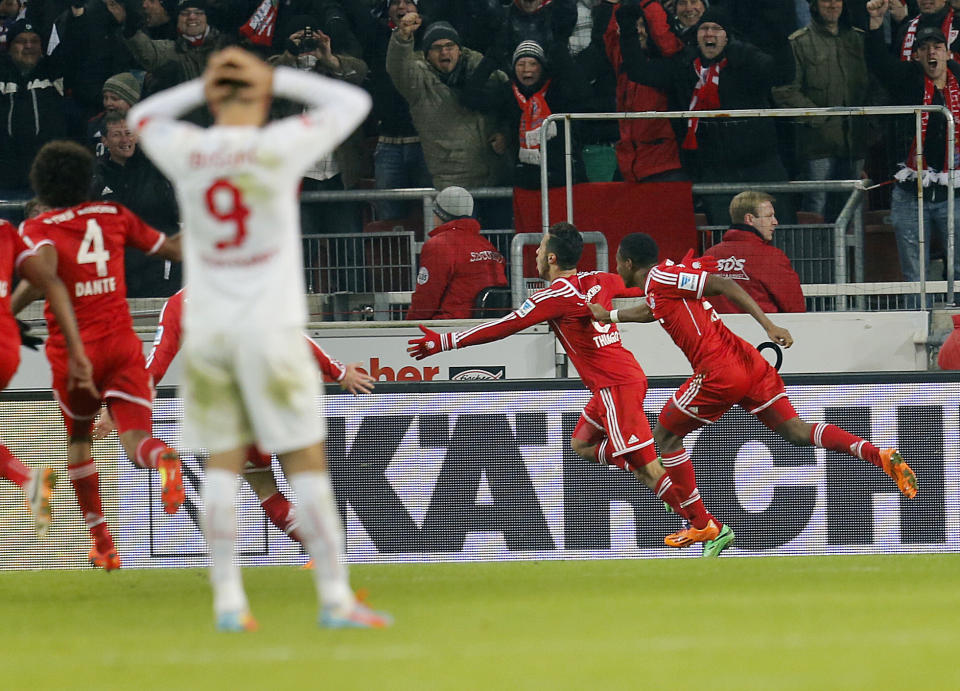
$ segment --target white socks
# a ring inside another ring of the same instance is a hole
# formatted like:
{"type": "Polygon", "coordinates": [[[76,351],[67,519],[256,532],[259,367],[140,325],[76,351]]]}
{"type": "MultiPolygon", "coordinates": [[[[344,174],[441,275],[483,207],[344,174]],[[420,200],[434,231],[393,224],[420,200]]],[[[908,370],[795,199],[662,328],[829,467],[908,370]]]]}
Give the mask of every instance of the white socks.
{"type": "Polygon", "coordinates": [[[248,605],[242,583],[240,568],[235,560],[236,538],[236,500],[238,475],[229,471],[215,468],[206,470],[204,488],[205,524],[205,535],[211,557],[210,578],[214,593],[214,611],[218,615],[233,611],[248,611],[248,605]]]}
{"type": "Polygon", "coordinates": [[[308,553],[315,560],[314,578],[322,606],[340,612],[347,610],[353,606],[355,599],[349,585],[348,570],[342,559],[344,548],[343,531],[328,471],[308,471],[291,475],[288,479],[297,496],[298,532],[308,553]]]}

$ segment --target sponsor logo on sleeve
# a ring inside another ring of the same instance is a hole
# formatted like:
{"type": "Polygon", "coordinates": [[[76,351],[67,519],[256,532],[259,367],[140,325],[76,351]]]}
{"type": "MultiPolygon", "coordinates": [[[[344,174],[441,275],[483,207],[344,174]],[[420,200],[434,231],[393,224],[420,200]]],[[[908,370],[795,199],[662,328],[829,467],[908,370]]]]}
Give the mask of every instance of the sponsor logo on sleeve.
{"type": "Polygon", "coordinates": [[[517,310],[518,315],[521,317],[525,316],[531,312],[534,308],[534,303],[530,299],[526,299],[517,310]]]}
{"type": "Polygon", "coordinates": [[[678,276],[678,289],[694,292],[698,291],[700,276],[699,274],[695,274],[683,272],[680,272],[678,276]]]}
{"type": "Polygon", "coordinates": [[[472,366],[468,367],[449,367],[449,379],[452,381],[469,381],[492,380],[500,380],[505,379],[505,366],[472,366]]]}

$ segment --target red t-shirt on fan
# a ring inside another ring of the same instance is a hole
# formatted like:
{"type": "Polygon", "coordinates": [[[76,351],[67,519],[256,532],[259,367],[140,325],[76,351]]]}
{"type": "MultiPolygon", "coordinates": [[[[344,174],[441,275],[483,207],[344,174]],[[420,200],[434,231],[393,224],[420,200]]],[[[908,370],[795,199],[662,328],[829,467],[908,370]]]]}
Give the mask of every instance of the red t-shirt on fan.
{"type": "MultiPolygon", "coordinates": [[[[124,253],[125,247],[134,247],[148,254],[154,254],[165,240],[165,235],[147,225],[128,209],[116,203],[96,201],[49,212],[24,222],[22,233],[28,245],[35,247],[45,244],[54,245],[58,256],[58,273],[70,294],[82,338],[85,343],[103,338],[121,330],[132,331],[132,321],[126,300],[124,253]]],[[[63,336],[48,306],[45,313],[50,335],[47,343],[63,347],[63,336]]]]}

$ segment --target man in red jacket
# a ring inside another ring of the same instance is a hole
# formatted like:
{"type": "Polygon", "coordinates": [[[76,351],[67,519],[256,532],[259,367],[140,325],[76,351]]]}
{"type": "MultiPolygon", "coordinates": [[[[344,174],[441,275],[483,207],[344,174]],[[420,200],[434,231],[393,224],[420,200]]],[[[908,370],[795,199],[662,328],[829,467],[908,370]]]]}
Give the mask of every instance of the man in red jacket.
{"type": "MultiPolygon", "coordinates": [[[[731,228],[725,232],[721,242],[706,250],[705,254],[717,257],[720,275],[738,281],[741,286],[758,304],[764,312],[805,312],[805,302],[799,278],[785,253],[771,244],[774,231],[778,224],[773,206],[774,198],[765,192],[749,190],[736,195],[730,205],[731,228]]],[[[717,296],[711,300],[717,312],[728,313],[744,311],[722,296],[717,296]]]]}
{"type": "Polygon", "coordinates": [[[493,286],[507,286],[504,257],[480,233],[480,223],[473,217],[473,198],[466,189],[456,186],[444,188],[437,196],[434,206],[434,218],[441,224],[432,230],[422,249],[416,288],[412,296],[411,306],[406,315],[407,320],[458,319],[473,317],[474,299],[482,289],[493,286]]]}

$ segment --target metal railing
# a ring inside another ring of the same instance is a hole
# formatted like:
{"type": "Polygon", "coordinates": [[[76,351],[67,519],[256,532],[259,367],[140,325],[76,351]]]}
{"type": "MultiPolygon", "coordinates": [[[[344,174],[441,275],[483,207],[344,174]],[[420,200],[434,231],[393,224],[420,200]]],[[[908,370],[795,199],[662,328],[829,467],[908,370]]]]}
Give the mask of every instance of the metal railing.
{"type": "MultiPolygon", "coordinates": [[[[895,115],[914,115],[915,141],[915,170],[922,171],[923,152],[922,121],[923,114],[939,113],[945,118],[947,125],[946,151],[953,152],[956,133],[953,115],[946,106],[918,105],[914,106],[881,106],[859,107],[742,109],[697,111],[656,111],[621,113],[570,113],[552,114],[545,119],[540,128],[541,217],[544,231],[549,227],[548,174],[548,136],[550,123],[563,122],[566,181],[566,199],[567,221],[574,223],[573,192],[573,162],[571,124],[574,120],[591,121],[606,120],[720,118],[808,118],[829,116],[852,117],[895,115]]],[[[947,199],[947,300],[952,303],[954,299],[954,257],[956,251],[954,233],[954,186],[949,184],[947,199]]],[[[927,304],[926,269],[926,245],[923,215],[923,193],[922,174],[917,174],[919,264],[920,268],[920,303],[927,304]]],[[[955,162],[953,155],[947,155],[948,181],[954,182],[955,162]]],[[[739,184],[738,191],[753,185],[739,184]]],[[[764,183],[765,190],[773,186],[764,183]]]]}
{"type": "MultiPolygon", "coordinates": [[[[539,245],[543,237],[543,233],[520,233],[513,236],[510,249],[511,265],[510,281],[514,309],[518,307],[528,296],[533,291],[545,283],[540,279],[528,279],[524,276],[523,263],[524,248],[533,245],[539,245]]],[[[603,233],[596,231],[586,231],[582,233],[584,244],[596,244],[597,270],[606,272],[609,268],[607,239],[603,233]]]]}

